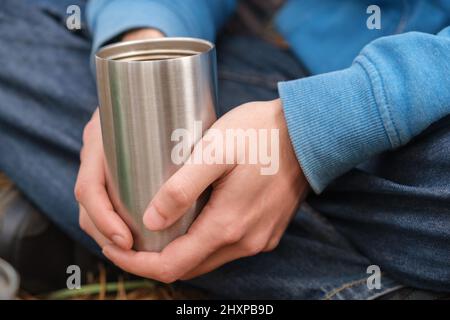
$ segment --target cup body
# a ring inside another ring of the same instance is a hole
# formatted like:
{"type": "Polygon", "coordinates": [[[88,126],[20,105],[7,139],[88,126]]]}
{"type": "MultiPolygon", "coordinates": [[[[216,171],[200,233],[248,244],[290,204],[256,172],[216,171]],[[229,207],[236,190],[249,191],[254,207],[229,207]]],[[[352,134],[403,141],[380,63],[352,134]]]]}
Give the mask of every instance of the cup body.
{"type": "Polygon", "coordinates": [[[165,181],[182,165],[172,160],[172,151],[179,141],[174,141],[172,134],[177,128],[192,133],[192,145],[202,137],[196,133],[201,122],[201,133],[210,127],[216,118],[215,109],[217,101],[217,80],[215,48],[210,42],[191,38],[163,38],[149,40],[124,42],[104,47],[96,53],[97,85],[102,133],[106,164],[106,177],[108,193],[115,209],[131,229],[134,240],[134,249],[142,251],[160,251],[175,238],[185,233],[207,200],[207,193],[203,194],[192,207],[173,225],[165,230],[156,232],[146,229],[142,221],[143,215],[149,203],[165,181]]]}

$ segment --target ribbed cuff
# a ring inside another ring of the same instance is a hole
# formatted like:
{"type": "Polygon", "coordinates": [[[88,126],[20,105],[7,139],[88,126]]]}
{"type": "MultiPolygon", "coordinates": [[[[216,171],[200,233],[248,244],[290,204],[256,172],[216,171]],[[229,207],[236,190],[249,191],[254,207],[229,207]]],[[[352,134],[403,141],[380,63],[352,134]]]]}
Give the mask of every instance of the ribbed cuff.
{"type": "Polygon", "coordinates": [[[367,159],[376,154],[391,148],[391,144],[383,123],[372,88],[371,82],[366,72],[359,63],[355,63],[349,68],[344,70],[292,81],[279,83],[278,88],[282,103],[290,137],[300,164],[308,181],[315,192],[320,193],[333,180],[367,159]]]}

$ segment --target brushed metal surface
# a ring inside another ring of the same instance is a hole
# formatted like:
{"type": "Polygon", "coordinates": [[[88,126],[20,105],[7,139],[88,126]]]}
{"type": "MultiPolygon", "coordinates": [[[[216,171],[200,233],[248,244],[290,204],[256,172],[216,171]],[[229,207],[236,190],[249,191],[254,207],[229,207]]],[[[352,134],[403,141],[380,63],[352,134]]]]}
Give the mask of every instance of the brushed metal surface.
{"type": "Polygon", "coordinates": [[[116,210],[128,225],[133,233],[135,250],[160,251],[173,239],[185,233],[205,203],[207,195],[203,195],[197,202],[180,220],[164,231],[154,232],[147,230],[142,222],[144,212],[152,198],[163,184],[179,167],[171,161],[171,152],[176,143],[170,140],[173,129],[184,128],[193,133],[195,121],[202,121],[202,126],[205,131],[216,119],[215,106],[217,99],[216,61],[214,45],[207,41],[190,38],[166,38],[162,39],[124,42],[107,46],[99,50],[96,57],[97,84],[102,132],[106,162],[108,192],[116,210]]]}

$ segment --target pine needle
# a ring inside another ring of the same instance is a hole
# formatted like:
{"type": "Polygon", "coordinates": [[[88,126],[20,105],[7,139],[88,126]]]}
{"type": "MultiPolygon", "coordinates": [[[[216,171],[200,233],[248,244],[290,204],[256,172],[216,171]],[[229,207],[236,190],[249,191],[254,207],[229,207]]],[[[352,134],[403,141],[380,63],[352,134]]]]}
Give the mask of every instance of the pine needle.
{"type": "Polygon", "coordinates": [[[116,282],[100,284],[101,283],[85,285],[78,289],[65,289],[56,291],[50,294],[45,297],[46,299],[55,300],[59,300],[72,299],[81,296],[100,295],[100,291],[104,290],[104,294],[118,292],[121,285],[124,291],[134,290],[140,288],[155,288],[155,283],[149,280],[143,280],[127,281],[120,284],[116,282]]]}

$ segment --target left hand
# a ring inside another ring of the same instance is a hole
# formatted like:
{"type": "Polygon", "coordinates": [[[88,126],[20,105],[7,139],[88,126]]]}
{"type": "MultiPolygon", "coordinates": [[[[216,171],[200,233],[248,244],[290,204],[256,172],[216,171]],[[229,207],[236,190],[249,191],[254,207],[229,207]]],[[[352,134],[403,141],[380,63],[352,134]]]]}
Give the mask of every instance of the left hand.
{"type": "Polygon", "coordinates": [[[128,32],[123,36],[121,40],[124,41],[142,40],[147,39],[154,39],[166,37],[165,36],[161,31],[151,28],[140,28],[128,32]]]}
{"type": "MultiPolygon", "coordinates": [[[[173,224],[188,210],[204,190],[212,184],[212,193],[210,199],[186,234],[174,240],[161,253],[139,252],[122,248],[107,242],[103,248],[103,253],[115,264],[128,272],[169,283],[179,279],[188,279],[208,272],[230,261],[274,249],[280,240],[300,202],[307,194],[309,187],[300,167],[289,138],[280,100],[248,103],[234,109],[218,120],[212,127],[225,135],[226,129],[279,129],[279,163],[278,172],[272,175],[261,175],[261,168],[265,166],[259,164],[239,163],[239,159],[249,155],[248,142],[245,150],[237,150],[234,156],[235,164],[206,164],[188,163],[182,166],[162,187],[151,202],[144,216],[144,223],[151,230],[162,230],[173,224]]],[[[208,132],[195,147],[193,153],[201,152],[199,146],[211,143],[208,132]]]]}

